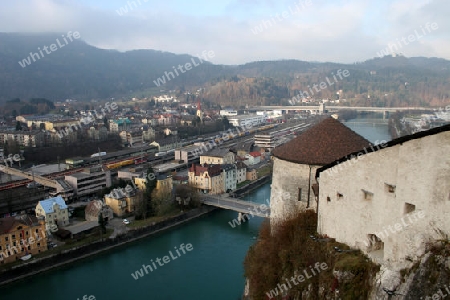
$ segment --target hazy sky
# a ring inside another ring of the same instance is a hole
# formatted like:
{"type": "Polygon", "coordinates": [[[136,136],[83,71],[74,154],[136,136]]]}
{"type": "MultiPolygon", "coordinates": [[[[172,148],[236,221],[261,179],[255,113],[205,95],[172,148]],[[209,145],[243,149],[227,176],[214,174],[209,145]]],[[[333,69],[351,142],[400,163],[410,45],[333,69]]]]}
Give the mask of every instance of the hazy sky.
{"type": "Polygon", "coordinates": [[[366,60],[378,56],[391,43],[392,50],[409,57],[418,56],[450,58],[450,0],[268,0],[168,0],[164,1],[146,0],[15,0],[2,2],[0,13],[0,32],[57,32],[78,31],[82,39],[96,47],[123,51],[135,49],[151,49],[195,55],[205,50],[214,50],[213,63],[236,64],[262,60],[293,59],[312,61],[354,62],[366,60]]]}

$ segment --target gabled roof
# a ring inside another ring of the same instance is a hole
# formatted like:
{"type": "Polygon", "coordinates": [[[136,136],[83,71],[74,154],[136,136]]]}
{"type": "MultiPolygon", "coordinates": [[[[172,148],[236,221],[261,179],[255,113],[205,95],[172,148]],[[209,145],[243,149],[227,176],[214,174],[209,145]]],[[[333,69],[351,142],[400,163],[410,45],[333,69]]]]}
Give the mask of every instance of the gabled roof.
{"type": "Polygon", "coordinates": [[[46,214],[54,212],[53,207],[54,204],[57,204],[62,211],[62,209],[66,209],[68,208],[65,202],[61,196],[56,196],[58,197],[50,198],[45,200],[39,201],[39,203],[42,207],[44,210],[46,214]]]}
{"type": "Polygon", "coordinates": [[[30,227],[39,225],[39,221],[38,220],[35,216],[25,215],[18,215],[20,216],[10,217],[0,218],[0,235],[8,233],[14,228],[18,226],[23,225],[30,227]]]}
{"type": "Polygon", "coordinates": [[[218,157],[222,158],[229,154],[230,153],[229,149],[226,149],[216,148],[214,149],[202,156],[213,157],[218,157]]]}
{"type": "Polygon", "coordinates": [[[199,176],[204,173],[207,172],[210,177],[216,176],[221,174],[222,170],[221,165],[209,165],[205,163],[202,167],[202,165],[198,165],[192,164],[193,165],[189,168],[189,172],[194,172],[195,174],[195,176],[199,176]]]}
{"type": "Polygon", "coordinates": [[[261,153],[256,151],[252,152],[250,152],[249,155],[253,157],[260,157],[261,155],[261,153]]]}
{"type": "Polygon", "coordinates": [[[318,165],[326,165],[348,154],[365,148],[370,146],[370,142],[337,120],[331,117],[322,121],[316,125],[310,128],[291,141],[281,146],[275,148],[272,153],[276,157],[280,159],[299,164],[318,165]]]}

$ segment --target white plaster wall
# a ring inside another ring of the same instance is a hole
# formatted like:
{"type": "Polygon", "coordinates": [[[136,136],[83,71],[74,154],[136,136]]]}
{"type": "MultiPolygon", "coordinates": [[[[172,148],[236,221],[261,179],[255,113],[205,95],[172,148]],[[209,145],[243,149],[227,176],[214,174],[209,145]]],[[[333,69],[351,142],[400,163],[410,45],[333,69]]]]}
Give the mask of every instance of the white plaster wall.
{"type": "Polygon", "coordinates": [[[336,166],[320,174],[319,209],[318,232],[335,238],[339,241],[367,252],[367,234],[376,234],[384,241],[384,254],[383,261],[395,268],[401,268],[405,263],[407,258],[415,259],[424,253],[426,243],[431,240],[442,238],[438,230],[450,235],[450,131],[410,141],[405,143],[364,155],[336,166]],[[405,212],[405,203],[415,204],[415,218],[409,219],[405,212]],[[384,183],[396,185],[395,193],[388,193],[384,183]],[[365,200],[362,189],[373,193],[372,200],[365,200]],[[337,193],[341,193],[343,197],[338,199],[337,193]],[[420,218],[419,211],[424,218],[420,218]]]}
{"type": "MultiPolygon", "coordinates": [[[[308,196],[309,180],[309,174],[311,171],[311,182],[314,183],[315,173],[318,166],[311,166],[297,164],[282,160],[278,158],[274,157],[270,204],[271,214],[271,223],[273,224],[277,222],[294,216],[301,211],[306,209],[308,196]],[[298,201],[298,189],[302,187],[301,201],[298,201]]],[[[310,193],[310,208],[315,210],[317,204],[314,198],[314,194],[311,188],[310,193]]]]}

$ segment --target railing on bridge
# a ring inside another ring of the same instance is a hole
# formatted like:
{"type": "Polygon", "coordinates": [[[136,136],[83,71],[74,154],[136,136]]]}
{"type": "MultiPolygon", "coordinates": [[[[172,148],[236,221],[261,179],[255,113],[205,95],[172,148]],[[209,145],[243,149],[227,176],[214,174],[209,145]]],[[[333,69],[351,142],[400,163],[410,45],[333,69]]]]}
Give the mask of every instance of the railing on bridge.
{"type": "Polygon", "coordinates": [[[208,205],[230,210],[245,214],[250,214],[255,216],[264,217],[270,217],[270,209],[268,205],[264,204],[234,199],[223,195],[208,195],[202,197],[202,203],[208,205]]]}

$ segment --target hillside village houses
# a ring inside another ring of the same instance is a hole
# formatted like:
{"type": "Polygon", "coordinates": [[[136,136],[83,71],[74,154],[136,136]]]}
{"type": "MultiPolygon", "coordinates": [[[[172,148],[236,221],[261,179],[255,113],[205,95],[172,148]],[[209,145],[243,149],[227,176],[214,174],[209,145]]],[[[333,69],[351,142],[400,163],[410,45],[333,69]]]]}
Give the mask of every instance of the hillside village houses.
{"type": "Polygon", "coordinates": [[[45,226],[45,222],[33,216],[23,214],[12,217],[0,218],[0,264],[11,263],[28,254],[34,255],[43,252],[47,250],[47,242],[45,226]]]}
{"type": "Polygon", "coordinates": [[[53,231],[54,226],[61,227],[67,226],[69,223],[69,216],[68,207],[64,200],[61,196],[55,197],[40,201],[37,203],[35,211],[36,213],[36,217],[43,217],[45,221],[45,227],[48,232],[53,231]]]}

